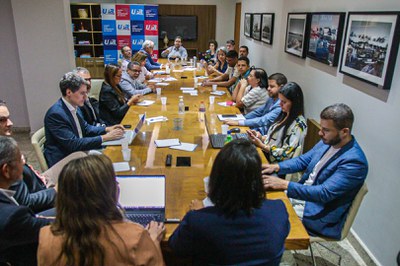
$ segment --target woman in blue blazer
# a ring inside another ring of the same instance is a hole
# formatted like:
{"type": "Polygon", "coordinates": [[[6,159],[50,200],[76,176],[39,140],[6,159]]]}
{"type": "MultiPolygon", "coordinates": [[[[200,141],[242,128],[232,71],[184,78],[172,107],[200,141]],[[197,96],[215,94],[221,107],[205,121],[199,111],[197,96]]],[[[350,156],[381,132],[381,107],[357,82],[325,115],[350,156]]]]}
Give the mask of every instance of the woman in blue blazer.
{"type": "Polygon", "coordinates": [[[169,239],[169,245],[178,256],[191,257],[195,265],[278,265],[284,250],[284,243],[289,231],[290,226],[285,205],[279,200],[266,200],[261,177],[261,160],[255,147],[247,140],[235,140],[226,145],[216,157],[210,176],[208,196],[215,206],[187,212],[181,223],[169,239]]]}

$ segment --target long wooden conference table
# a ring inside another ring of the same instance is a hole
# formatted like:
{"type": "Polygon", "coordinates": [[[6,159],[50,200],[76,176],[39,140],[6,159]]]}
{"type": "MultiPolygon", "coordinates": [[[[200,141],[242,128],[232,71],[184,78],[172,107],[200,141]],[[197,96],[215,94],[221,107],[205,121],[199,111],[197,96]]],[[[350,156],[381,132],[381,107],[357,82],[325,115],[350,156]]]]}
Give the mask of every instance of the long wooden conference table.
{"type": "MultiPolygon", "coordinates": [[[[215,158],[220,150],[211,148],[205,124],[205,115],[212,131],[221,133],[221,123],[215,114],[225,114],[240,113],[236,107],[230,106],[220,106],[218,102],[225,102],[229,100],[228,92],[221,96],[215,96],[215,103],[210,105],[209,100],[211,87],[198,86],[198,96],[192,96],[181,91],[180,87],[194,87],[194,71],[176,72],[171,71],[171,76],[176,77],[178,81],[168,82],[168,86],[156,86],[162,88],[161,95],[151,94],[145,95],[143,99],[156,101],[151,106],[131,106],[121,124],[135,126],[139,119],[139,115],[145,113],[147,117],[165,116],[169,120],[144,125],[130,146],[132,150],[131,159],[129,165],[135,167],[135,171],[119,172],[118,175],[129,175],[134,174],[157,175],[161,174],[166,176],[166,218],[177,218],[182,219],[188,210],[191,200],[196,199],[202,200],[206,195],[204,188],[203,178],[209,176],[215,158]],[[197,148],[192,152],[176,150],[165,148],[157,148],[154,141],[158,139],[169,139],[178,137],[181,142],[197,144],[197,148]],[[191,167],[176,167],[176,156],[191,156],[191,167]],[[179,97],[183,95],[185,106],[190,109],[183,114],[178,114],[179,97]],[[173,130],[173,118],[183,118],[183,130],[173,130]],[[165,167],[166,154],[171,154],[173,158],[171,167],[165,167]],[[199,111],[199,105],[203,101],[206,109],[204,113],[199,111]],[[161,105],[161,97],[167,97],[167,105],[161,105]]],[[[267,191],[267,199],[281,199],[285,204],[288,212],[291,227],[290,232],[285,242],[285,248],[290,250],[295,249],[307,249],[309,245],[309,237],[301,221],[297,216],[286,195],[283,191],[267,191]]],[[[108,146],[104,153],[115,162],[122,162],[123,160],[120,146],[108,146]]],[[[165,248],[168,238],[179,224],[166,224],[166,235],[162,244],[165,248]]],[[[218,87],[218,90],[227,92],[225,88],[218,87]]],[[[197,71],[197,75],[205,73],[197,71]]],[[[261,155],[262,159],[266,162],[265,157],[261,155]]],[[[243,127],[242,132],[246,131],[243,127]]]]}

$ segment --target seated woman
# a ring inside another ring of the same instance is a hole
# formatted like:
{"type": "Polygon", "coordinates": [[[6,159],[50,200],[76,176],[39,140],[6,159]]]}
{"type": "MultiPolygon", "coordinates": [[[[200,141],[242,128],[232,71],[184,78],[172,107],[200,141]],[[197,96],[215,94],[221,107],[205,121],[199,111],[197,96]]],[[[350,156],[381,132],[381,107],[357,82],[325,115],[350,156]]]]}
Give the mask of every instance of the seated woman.
{"type": "Polygon", "coordinates": [[[151,222],[148,226],[147,230],[138,224],[125,220],[121,211],[118,207],[118,188],[111,160],[103,155],[90,155],[86,157],[74,160],[67,164],[62,171],[59,180],[57,200],[57,212],[54,224],[41,229],[39,238],[38,257],[38,265],[164,265],[160,247],[160,243],[165,229],[162,223],[151,222]]]}
{"type": "Polygon", "coordinates": [[[205,53],[205,61],[210,64],[215,64],[217,60],[217,54],[216,50],[218,46],[218,44],[215,40],[211,40],[207,43],[209,44],[209,48],[205,53]]]}
{"type": "Polygon", "coordinates": [[[263,187],[261,173],[261,160],[255,147],[247,140],[240,139],[232,141],[223,147],[215,159],[211,172],[209,182],[209,197],[215,206],[189,211],[185,216],[180,224],[169,239],[169,245],[178,256],[192,257],[194,265],[278,265],[284,250],[284,243],[289,231],[290,226],[285,205],[281,200],[266,200],[263,187]]]}
{"type": "Polygon", "coordinates": [[[306,121],[303,115],[304,111],[303,93],[299,85],[294,82],[289,82],[280,89],[279,94],[280,104],[282,111],[273,124],[269,128],[266,136],[261,136],[261,134],[253,130],[248,130],[247,132],[251,141],[258,147],[267,153],[269,162],[271,163],[275,163],[292,158],[296,148],[302,145],[307,131],[307,126],[306,121]]]}
{"type": "Polygon", "coordinates": [[[236,103],[236,107],[243,109],[245,114],[246,114],[256,109],[261,106],[263,106],[268,99],[268,90],[267,92],[268,84],[268,76],[265,70],[260,68],[255,68],[251,70],[251,71],[247,79],[241,79],[239,86],[234,90],[232,94],[232,98],[236,103]]]}
{"type": "Polygon", "coordinates": [[[137,79],[138,82],[142,83],[146,80],[147,80],[151,79],[154,75],[149,71],[145,67],[147,55],[141,52],[138,52],[134,54],[132,58],[132,62],[136,62],[135,61],[139,63],[141,67],[141,73],[140,73],[138,78],[137,79]]]}
{"type": "Polygon", "coordinates": [[[228,66],[228,64],[226,61],[226,57],[227,51],[225,47],[220,47],[217,51],[217,59],[215,65],[208,65],[208,67],[206,69],[208,75],[215,74],[213,75],[219,76],[225,73],[226,70],[228,66]]]}
{"type": "Polygon", "coordinates": [[[119,85],[121,80],[122,72],[120,66],[112,64],[108,64],[105,68],[104,75],[105,80],[102,85],[99,97],[99,110],[100,116],[107,126],[115,125],[120,123],[131,105],[141,100],[141,95],[139,94],[134,95],[128,100],[125,99],[124,94],[122,90],[119,85]]]}

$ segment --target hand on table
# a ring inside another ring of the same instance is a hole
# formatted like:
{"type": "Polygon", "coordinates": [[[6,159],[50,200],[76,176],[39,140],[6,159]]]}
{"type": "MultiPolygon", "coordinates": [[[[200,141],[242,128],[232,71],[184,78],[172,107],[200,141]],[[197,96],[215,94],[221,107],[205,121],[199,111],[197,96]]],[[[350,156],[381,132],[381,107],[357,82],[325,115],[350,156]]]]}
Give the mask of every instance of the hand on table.
{"type": "Polygon", "coordinates": [[[279,172],[280,168],[278,164],[263,164],[262,167],[262,174],[265,175],[266,175],[279,172]]]}
{"type": "Polygon", "coordinates": [[[288,180],[282,179],[278,177],[267,175],[262,175],[263,183],[265,191],[266,190],[287,190],[289,182],[288,180]]]}
{"type": "Polygon", "coordinates": [[[240,123],[236,120],[226,120],[222,123],[232,126],[238,126],[239,124],[240,123]]]}
{"type": "Polygon", "coordinates": [[[130,106],[133,105],[135,103],[139,102],[143,100],[142,97],[142,95],[140,94],[136,94],[134,95],[129,99],[127,103],[129,107],[130,106]]]}
{"type": "Polygon", "coordinates": [[[155,221],[151,221],[146,227],[146,229],[149,233],[152,240],[159,243],[163,238],[165,232],[165,228],[164,223],[161,222],[159,223],[155,221]]]}
{"type": "Polygon", "coordinates": [[[104,135],[102,135],[103,142],[104,141],[120,139],[124,136],[124,131],[123,127],[122,129],[118,126],[122,126],[120,125],[116,125],[114,126],[107,128],[106,127],[106,132],[108,128],[110,131],[109,131],[104,135]]]}

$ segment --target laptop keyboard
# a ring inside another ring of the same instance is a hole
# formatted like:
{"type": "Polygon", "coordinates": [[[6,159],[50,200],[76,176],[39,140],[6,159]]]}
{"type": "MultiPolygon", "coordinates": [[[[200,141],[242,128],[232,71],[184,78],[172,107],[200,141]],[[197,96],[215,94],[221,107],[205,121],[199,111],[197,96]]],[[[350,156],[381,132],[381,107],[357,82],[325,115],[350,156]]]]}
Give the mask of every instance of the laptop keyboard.
{"type": "Polygon", "coordinates": [[[164,218],[165,218],[163,214],[152,214],[134,213],[126,213],[125,215],[127,219],[128,219],[133,222],[138,223],[144,226],[144,227],[148,225],[151,221],[164,222],[164,218]]]}
{"type": "MultiPolygon", "coordinates": [[[[211,144],[213,148],[221,148],[225,145],[224,144],[226,138],[226,135],[224,134],[210,134],[209,137],[211,144]]],[[[238,139],[248,139],[248,137],[247,133],[235,133],[237,134],[232,134],[232,138],[233,140],[238,139]]]]}

